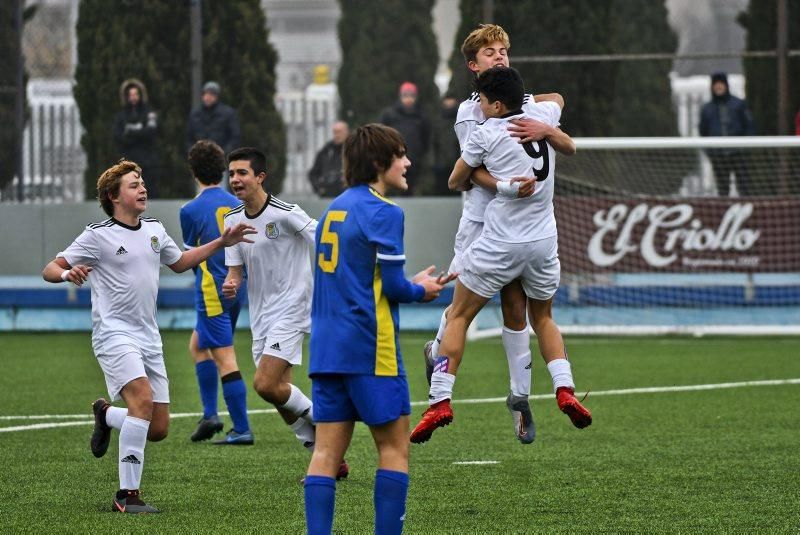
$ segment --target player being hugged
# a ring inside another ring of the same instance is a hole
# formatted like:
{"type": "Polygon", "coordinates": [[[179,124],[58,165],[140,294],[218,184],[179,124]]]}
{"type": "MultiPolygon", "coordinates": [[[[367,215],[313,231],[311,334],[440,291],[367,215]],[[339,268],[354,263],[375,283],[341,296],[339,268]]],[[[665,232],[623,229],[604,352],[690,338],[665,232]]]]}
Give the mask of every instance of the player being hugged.
{"type": "MultiPolygon", "coordinates": [[[[519,279],[527,299],[529,317],[543,356],[548,363],[560,408],[567,413],[576,427],[581,428],[591,425],[591,413],[575,399],[572,373],[560,332],[552,317],[552,300],[560,281],[556,223],[553,207],[555,152],[548,142],[520,143],[508,134],[509,122],[526,117],[523,112],[524,88],[522,79],[517,70],[499,65],[482,72],[476,80],[481,109],[487,120],[473,131],[466,143],[449,179],[450,188],[463,189],[474,169],[484,165],[489,173],[498,179],[497,196],[487,204],[482,234],[461,255],[461,273],[457,282],[444,333],[433,366],[429,399],[430,406],[411,434],[411,442],[426,442],[436,428],[449,424],[453,418],[450,402],[457,371],[463,355],[467,329],[477,314],[493,296],[515,279],[519,279]],[[518,198],[519,183],[509,178],[534,175],[537,180],[536,190],[530,197],[518,198]]],[[[561,109],[556,103],[545,103],[535,109],[536,119],[552,126],[558,125],[561,109]]]]}
{"type": "Polygon", "coordinates": [[[119,489],[113,500],[112,510],[127,513],[157,513],[157,509],[144,503],[139,494],[146,440],[161,441],[167,436],[169,420],[169,391],[160,335],[156,321],[156,305],[160,267],[163,263],[176,272],[183,272],[200,264],[221,248],[250,240],[245,236],[256,233],[252,226],[241,224],[227,229],[215,240],[182,253],[158,219],[141,217],[147,207],[147,194],[140,166],[131,161],[122,160],[102,173],[97,183],[98,200],[110,219],[89,226],[43,270],[43,278],[51,283],[72,282],[79,287],[88,280],[91,288],[93,349],[104,375],[111,401],[123,400],[127,408],[113,407],[103,397],[92,403],[96,423],[89,443],[94,457],[102,457],[108,449],[111,428],[119,430],[119,489]]]}
{"type": "Polygon", "coordinates": [[[403,244],[404,216],[402,209],[385,197],[388,189],[407,190],[405,173],[410,164],[405,154],[405,142],[397,131],[384,125],[370,124],[356,129],[346,140],[343,149],[344,175],[349,188],[330,204],[317,231],[309,374],[311,378],[317,441],[305,481],[305,501],[307,528],[309,534],[328,534],[332,532],[337,468],[350,443],[356,420],[369,425],[379,456],[374,489],[375,533],[398,533],[402,531],[408,485],[408,437],[410,406],[408,385],[398,343],[398,303],[430,301],[452,277],[442,280],[432,277],[433,266],[419,273],[409,282],[402,271],[405,260],[403,244]]]}

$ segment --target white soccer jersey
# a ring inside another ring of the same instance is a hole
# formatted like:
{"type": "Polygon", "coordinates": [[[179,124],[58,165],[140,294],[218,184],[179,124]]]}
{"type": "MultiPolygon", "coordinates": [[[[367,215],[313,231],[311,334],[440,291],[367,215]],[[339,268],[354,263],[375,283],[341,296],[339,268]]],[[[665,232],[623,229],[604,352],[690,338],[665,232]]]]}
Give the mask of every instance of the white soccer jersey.
{"type": "Polygon", "coordinates": [[[463,148],[461,157],[470,167],[478,167],[483,164],[494,177],[502,181],[509,181],[516,177],[546,175],[536,185],[534,195],[521,199],[495,198],[487,205],[484,217],[484,236],[494,240],[512,243],[525,243],[555,236],[557,232],[553,208],[555,153],[550,144],[544,141],[522,144],[509,135],[508,127],[510,120],[529,117],[553,126],[557,126],[561,110],[559,106],[551,101],[526,106],[526,112],[502,118],[490,118],[473,131],[463,148]]]}
{"type": "Polygon", "coordinates": [[[112,218],[102,222],[89,225],[68,248],[56,255],[63,258],[72,266],[81,264],[93,267],[88,277],[91,289],[93,333],[92,340],[94,352],[104,354],[113,353],[114,348],[109,345],[126,339],[147,353],[161,353],[162,345],[156,319],[156,300],[158,292],[160,265],[172,265],[180,259],[182,252],[167,233],[162,223],[156,219],[142,217],[137,227],[131,227],[112,218]]]}
{"type": "Polygon", "coordinates": [[[225,215],[225,229],[240,223],[252,225],[259,233],[248,236],[254,243],[241,242],[225,250],[226,266],[245,266],[247,270],[247,283],[250,320],[253,339],[265,338],[270,333],[310,332],[310,313],[313,279],[310,260],[309,244],[314,242],[317,221],[307,215],[299,206],[286,203],[270,195],[261,211],[253,216],[248,216],[242,204],[225,215]]]}
{"type": "MultiPolygon", "coordinates": [[[[480,107],[479,93],[473,92],[469,98],[460,104],[454,128],[462,151],[471,134],[479,124],[483,123],[486,119],[480,107]]],[[[466,192],[463,210],[463,216],[472,221],[483,222],[486,206],[495,197],[495,193],[474,184],[472,189],[466,192]]],[[[534,109],[537,105],[532,95],[525,94],[522,111],[534,118],[534,109]]]]}

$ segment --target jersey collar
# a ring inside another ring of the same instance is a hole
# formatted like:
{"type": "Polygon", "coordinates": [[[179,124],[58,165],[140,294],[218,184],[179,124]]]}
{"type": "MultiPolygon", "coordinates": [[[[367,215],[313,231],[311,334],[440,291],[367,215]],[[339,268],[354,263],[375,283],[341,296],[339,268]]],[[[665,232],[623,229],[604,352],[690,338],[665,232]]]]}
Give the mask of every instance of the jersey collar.
{"type": "Polygon", "coordinates": [[[120,226],[126,229],[133,231],[139,230],[142,226],[141,219],[139,219],[137,225],[135,226],[131,226],[121,222],[112,217],[111,221],[120,226]]]}
{"type": "Polygon", "coordinates": [[[505,114],[502,115],[498,118],[502,119],[517,115],[523,114],[524,113],[521,109],[517,109],[519,110],[510,111],[505,114]]]}
{"type": "Polygon", "coordinates": [[[269,206],[271,198],[271,194],[269,193],[268,193],[264,204],[262,207],[256,214],[252,215],[248,214],[246,209],[244,210],[243,211],[246,218],[251,219],[255,219],[259,217],[266,209],[269,206]]]}

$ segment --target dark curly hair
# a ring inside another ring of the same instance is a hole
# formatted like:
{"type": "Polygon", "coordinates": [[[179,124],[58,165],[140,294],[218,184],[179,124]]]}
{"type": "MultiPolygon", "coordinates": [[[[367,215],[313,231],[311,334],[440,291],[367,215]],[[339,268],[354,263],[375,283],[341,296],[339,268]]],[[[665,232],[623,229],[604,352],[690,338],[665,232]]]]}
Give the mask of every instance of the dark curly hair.
{"type": "Polygon", "coordinates": [[[227,168],[224,151],[219,145],[212,141],[208,140],[199,140],[190,149],[188,155],[188,162],[195,178],[205,185],[212,185],[219,184],[225,171],[227,168]]]}

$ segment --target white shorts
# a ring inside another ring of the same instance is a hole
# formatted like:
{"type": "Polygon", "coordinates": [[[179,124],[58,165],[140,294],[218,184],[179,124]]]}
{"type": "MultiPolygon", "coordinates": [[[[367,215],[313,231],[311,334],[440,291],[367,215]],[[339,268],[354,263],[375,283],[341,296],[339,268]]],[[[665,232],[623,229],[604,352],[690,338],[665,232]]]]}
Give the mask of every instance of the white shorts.
{"type": "Polygon", "coordinates": [[[462,270],[459,276],[461,283],[476,294],[489,299],[515,279],[520,279],[526,295],[531,299],[543,301],[553,297],[560,283],[560,262],[558,256],[557,236],[526,243],[508,243],[496,241],[483,236],[474,241],[462,256],[462,270]]]}
{"type": "Polygon", "coordinates": [[[124,386],[136,379],[142,377],[147,377],[152,388],[153,403],[169,403],[169,383],[164,362],[163,353],[145,353],[137,346],[130,344],[115,345],[109,353],[97,353],[96,357],[104,374],[108,392],[112,402],[122,399],[120,393],[124,386]]]}
{"type": "Polygon", "coordinates": [[[462,269],[462,262],[461,258],[464,251],[482,234],[484,223],[474,221],[462,216],[459,222],[458,230],[455,238],[454,247],[454,256],[450,264],[448,273],[460,273],[462,269]]]}
{"type": "Polygon", "coordinates": [[[268,333],[267,337],[253,340],[252,349],[254,362],[257,368],[261,359],[264,354],[282,359],[286,361],[291,365],[300,365],[302,362],[302,349],[304,336],[305,332],[299,331],[287,332],[281,333],[268,333]]]}

